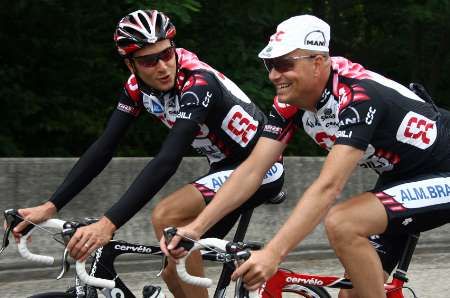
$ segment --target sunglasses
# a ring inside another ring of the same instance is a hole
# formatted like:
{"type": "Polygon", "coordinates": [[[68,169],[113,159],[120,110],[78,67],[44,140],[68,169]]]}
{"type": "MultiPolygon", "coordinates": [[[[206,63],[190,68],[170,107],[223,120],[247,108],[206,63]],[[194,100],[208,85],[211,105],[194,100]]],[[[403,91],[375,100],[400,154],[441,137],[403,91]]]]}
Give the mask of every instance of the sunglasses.
{"type": "Polygon", "coordinates": [[[171,46],[158,53],[140,56],[130,58],[133,59],[138,64],[143,67],[154,67],[158,62],[160,60],[167,62],[168,61],[174,56],[175,52],[175,46],[171,46]]]}
{"type": "Polygon", "coordinates": [[[286,72],[291,70],[294,68],[295,62],[296,60],[305,59],[313,59],[320,55],[308,55],[304,56],[298,56],[279,58],[267,59],[263,59],[264,64],[269,73],[273,69],[274,69],[278,72],[286,72]]]}

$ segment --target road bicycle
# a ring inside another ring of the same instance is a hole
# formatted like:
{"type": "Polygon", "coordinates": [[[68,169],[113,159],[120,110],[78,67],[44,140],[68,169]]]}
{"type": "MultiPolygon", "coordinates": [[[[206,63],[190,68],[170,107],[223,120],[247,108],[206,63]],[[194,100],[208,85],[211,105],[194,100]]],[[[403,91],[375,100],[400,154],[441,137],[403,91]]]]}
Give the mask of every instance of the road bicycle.
{"type": "MultiPolygon", "coordinates": [[[[98,289],[106,298],[137,298],[127,286],[116,271],[114,265],[117,256],[124,254],[153,255],[162,259],[162,269],[165,263],[165,256],[158,245],[148,245],[137,243],[132,243],[113,239],[106,245],[96,250],[92,258],[89,274],[85,268],[85,263],[75,262],[76,274],[74,278],[74,286],[63,292],[53,292],[37,294],[29,298],[58,298],[56,297],[93,298],[98,298],[98,289]]],[[[64,246],[75,232],[78,227],[93,223],[96,219],[88,218],[80,222],[51,219],[37,225],[32,223],[25,229],[18,245],[18,250],[22,257],[32,261],[50,265],[55,261],[53,257],[34,254],[28,250],[27,240],[35,229],[41,229],[52,234],[54,239],[64,246]],[[56,228],[56,232],[48,230],[56,228]]],[[[23,219],[15,209],[8,209],[4,213],[8,228],[4,233],[0,255],[9,243],[9,236],[13,228],[17,226],[23,219]]],[[[254,209],[248,209],[241,214],[232,242],[239,242],[243,240],[245,235],[254,209]]],[[[226,297],[227,290],[232,272],[227,264],[224,264],[214,295],[215,298],[222,298],[226,297]]],[[[160,287],[149,285],[145,285],[142,291],[142,298],[159,298],[164,297],[160,287]]],[[[286,193],[282,190],[278,195],[267,200],[265,204],[279,204],[286,199],[286,193]]],[[[67,259],[68,253],[64,249],[61,272],[56,279],[61,278],[68,270],[70,265],[67,259]]],[[[215,261],[222,256],[213,251],[203,251],[202,256],[204,260],[215,261]]]]}
{"type": "MultiPolygon", "coordinates": [[[[293,294],[299,297],[322,298],[332,298],[326,288],[352,289],[352,284],[349,279],[340,277],[323,275],[314,275],[295,272],[280,267],[275,274],[257,291],[249,294],[245,289],[242,281],[237,281],[234,298],[245,298],[249,297],[268,298],[277,298],[284,297],[288,294],[293,294]]],[[[181,279],[186,282],[197,286],[208,287],[212,284],[212,280],[208,278],[193,276],[186,272],[185,265],[185,261],[191,252],[200,249],[213,249],[223,252],[221,259],[224,263],[231,264],[234,269],[237,264],[249,258],[251,253],[248,249],[242,249],[245,245],[233,243],[225,240],[214,238],[208,238],[196,241],[188,255],[180,259],[177,265],[177,271],[181,279]]],[[[390,282],[385,284],[386,298],[404,298],[404,290],[408,290],[412,297],[417,297],[412,289],[404,285],[408,282],[407,273],[415,248],[419,238],[419,234],[410,234],[403,252],[402,256],[390,282]]]]}

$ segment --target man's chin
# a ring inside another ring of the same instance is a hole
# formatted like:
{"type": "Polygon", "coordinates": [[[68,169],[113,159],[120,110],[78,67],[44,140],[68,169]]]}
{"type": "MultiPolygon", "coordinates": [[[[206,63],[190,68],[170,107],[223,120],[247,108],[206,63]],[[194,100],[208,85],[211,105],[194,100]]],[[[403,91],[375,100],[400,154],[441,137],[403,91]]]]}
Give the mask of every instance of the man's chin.
{"type": "Polygon", "coordinates": [[[290,104],[291,100],[286,96],[281,95],[277,95],[278,97],[278,102],[285,104],[290,104]]]}

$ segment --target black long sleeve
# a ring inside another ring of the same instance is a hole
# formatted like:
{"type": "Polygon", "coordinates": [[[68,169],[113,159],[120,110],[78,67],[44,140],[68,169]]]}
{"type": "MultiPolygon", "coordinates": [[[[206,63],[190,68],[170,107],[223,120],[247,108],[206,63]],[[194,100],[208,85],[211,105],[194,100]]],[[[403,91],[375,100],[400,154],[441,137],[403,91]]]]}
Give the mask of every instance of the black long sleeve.
{"type": "Polygon", "coordinates": [[[88,149],[80,158],[71,170],[63,182],[49,200],[57,207],[58,211],[63,207],[76,195],[94,179],[106,166],[112,158],[120,140],[126,132],[130,124],[134,122],[135,117],[115,109],[111,116],[103,133],[88,149]]]}
{"type": "Polygon", "coordinates": [[[176,171],[185,153],[194,139],[199,127],[196,122],[189,120],[178,119],[171,130],[156,157],[149,162],[141,172],[126,192],[104,215],[112,221],[117,228],[121,226],[136,214],[164,185],[176,171]]]}

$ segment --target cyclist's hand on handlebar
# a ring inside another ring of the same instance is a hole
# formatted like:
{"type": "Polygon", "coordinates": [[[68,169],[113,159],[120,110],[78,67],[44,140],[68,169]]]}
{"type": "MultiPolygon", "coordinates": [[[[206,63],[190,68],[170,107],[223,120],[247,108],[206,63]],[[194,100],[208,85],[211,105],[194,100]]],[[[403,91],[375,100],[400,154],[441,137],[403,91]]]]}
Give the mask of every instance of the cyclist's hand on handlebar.
{"type": "Polygon", "coordinates": [[[201,238],[196,232],[189,228],[189,225],[181,228],[177,228],[176,234],[171,238],[169,242],[167,242],[168,239],[163,235],[160,241],[160,246],[162,251],[169,257],[175,260],[185,256],[187,254],[187,250],[183,247],[179,245],[183,238],[182,236],[185,236],[191,239],[197,240],[201,238]]]}
{"type": "Polygon", "coordinates": [[[52,217],[56,214],[57,210],[54,204],[50,202],[45,203],[35,207],[20,209],[17,210],[20,215],[26,220],[19,223],[12,231],[16,242],[19,242],[19,238],[22,236],[21,231],[30,224],[27,221],[30,221],[37,224],[42,222],[52,217]]]}
{"type": "Polygon", "coordinates": [[[85,261],[90,254],[98,248],[107,244],[112,238],[112,236],[116,229],[115,225],[106,217],[102,217],[98,222],[82,227],[78,228],[74,235],[71,238],[67,246],[70,256],[76,260],[81,261],[85,261]]]}
{"type": "Polygon", "coordinates": [[[237,268],[233,274],[232,273],[231,279],[234,281],[242,276],[246,288],[251,291],[257,290],[259,288],[274,274],[275,274],[280,261],[279,257],[276,253],[272,252],[267,249],[265,249],[258,251],[252,251],[250,258],[237,268]]]}

